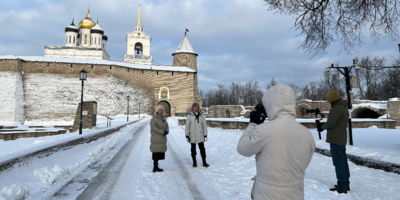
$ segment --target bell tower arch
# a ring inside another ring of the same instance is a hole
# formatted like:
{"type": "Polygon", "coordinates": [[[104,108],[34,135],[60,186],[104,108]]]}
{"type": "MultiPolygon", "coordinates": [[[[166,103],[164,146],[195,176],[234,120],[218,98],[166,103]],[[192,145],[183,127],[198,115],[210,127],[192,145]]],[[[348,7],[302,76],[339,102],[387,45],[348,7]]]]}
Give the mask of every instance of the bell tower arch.
{"type": "Polygon", "coordinates": [[[128,63],[147,64],[151,65],[153,60],[151,55],[150,54],[150,49],[151,39],[150,35],[143,32],[143,26],[141,26],[141,21],[140,4],[139,6],[138,19],[138,23],[134,28],[134,32],[130,33],[128,33],[126,38],[127,42],[127,53],[123,59],[123,61],[128,63]]]}

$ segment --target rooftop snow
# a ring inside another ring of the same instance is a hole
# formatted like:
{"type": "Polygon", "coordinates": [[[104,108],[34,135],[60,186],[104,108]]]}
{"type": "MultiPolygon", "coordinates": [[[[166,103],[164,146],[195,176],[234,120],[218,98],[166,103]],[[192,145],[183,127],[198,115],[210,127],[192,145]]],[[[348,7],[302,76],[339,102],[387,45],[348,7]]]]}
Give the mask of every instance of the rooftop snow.
{"type": "Polygon", "coordinates": [[[358,108],[370,108],[381,109],[385,109],[386,111],[387,107],[387,104],[383,104],[371,103],[363,103],[359,104],[353,104],[353,108],[352,109],[354,110],[358,108]]]}
{"type": "Polygon", "coordinates": [[[195,53],[186,34],[185,34],[176,52],[174,53],[192,53],[196,54],[195,53]]]}
{"type": "Polygon", "coordinates": [[[117,61],[103,60],[89,59],[75,58],[55,57],[33,56],[23,56],[5,55],[0,56],[0,60],[15,60],[19,59],[20,60],[36,62],[51,62],[60,63],[91,64],[106,65],[110,65],[124,67],[134,69],[139,69],[159,71],[165,71],[186,72],[196,72],[196,71],[187,67],[181,66],[156,65],[135,64],[131,63],[126,63],[117,61]]]}

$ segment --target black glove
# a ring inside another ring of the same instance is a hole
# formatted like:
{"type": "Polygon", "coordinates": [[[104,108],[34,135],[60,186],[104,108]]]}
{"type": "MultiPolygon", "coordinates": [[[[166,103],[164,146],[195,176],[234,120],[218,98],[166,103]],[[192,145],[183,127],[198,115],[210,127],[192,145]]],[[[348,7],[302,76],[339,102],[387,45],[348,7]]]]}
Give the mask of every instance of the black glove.
{"type": "Polygon", "coordinates": [[[250,123],[256,123],[258,125],[264,123],[265,119],[265,116],[261,117],[261,113],[257,111],[252,111],[250,114],[250,123]]]}
{"type": "Polygon", "coordinates": [[[324,131],[323,130],[321,126],[322,126],[319,120],[316,120],[317,131],[320,132],[324,131]]]}
{"type": "Polygon", "coordinates": [[[190,142],[190,137],[188,136],[186,136],[186,140],[189,144],[190,142]]]}
{"type": "Polygon", "coordinates": [[[208,140],[207,135],[205,135],[204,138],[205,142],[209,141],[208,140]]]}

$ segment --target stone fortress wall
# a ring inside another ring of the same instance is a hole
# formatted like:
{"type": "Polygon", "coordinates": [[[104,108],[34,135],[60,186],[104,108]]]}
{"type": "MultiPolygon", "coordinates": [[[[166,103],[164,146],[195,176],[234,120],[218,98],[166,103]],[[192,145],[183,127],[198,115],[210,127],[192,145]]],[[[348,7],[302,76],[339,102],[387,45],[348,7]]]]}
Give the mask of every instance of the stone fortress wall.
{"type": "MultiPolygon", "coordinates": [[[[0,63],[0,107],[0,121],[16,121],[22,123],[29,121],[72,121],[75,115],[76,109],[80,101],[81,85],[79,74],[83,68],[87,73],[84,92],[84,101],[98,101],[98,115],[109,115],[126,114],[127,106],[126,96],[131,95],[130,108],[130,115],[138,112],[138,101],[141,101],[141,113],[153,114],[154,106],[161,102],[167,102],[171,108],[175,108],[176,113],[187,113],[194,101],[201,103],[201,99],[197,94],[197,86],[192,85],[197,82],[197,72],[166,71],[150,69],[134,69],[120,66],[93,64],[83,64],[69,63],[25,61],[21,59],[2,59],[0,63]],[[160,89],[163,85],[169,89],[169,97],[160,97],[160,89]]],[[[171,116],[176,115],[171,111],[171,116]]]]}

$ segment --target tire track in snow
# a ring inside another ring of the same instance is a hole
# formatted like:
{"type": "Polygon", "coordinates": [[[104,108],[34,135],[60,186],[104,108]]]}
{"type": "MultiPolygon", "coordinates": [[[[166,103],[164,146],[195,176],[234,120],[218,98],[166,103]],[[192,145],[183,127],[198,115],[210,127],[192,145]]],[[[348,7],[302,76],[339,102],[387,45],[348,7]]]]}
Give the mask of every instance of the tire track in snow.
{"type": "Polygon", "coordinates": [[[105,199],[109,199],[112,194],[115,185],[119,178],[127,160],[134,145],[135,144],[140,133],[142,133],[144,128],[149,125],[149,121],[145,123],[141,124],[140,129],[139,127],[133,136],[121,149],[103,169],[91,182],[88,186],[76,199],[79,200],[85,200],[89,199],[94,200],[101,199],[101,200],[105,199]]]}
{"type": "Polygon", "coordinates": [[[181,161],[173,148],[170,144],[171,143],[167,143],[168,147],[169,151],[170,150],[174,160],[181,170],[178,170],[185,181],[194,199],[199,200],[206,200],[198,189],[196,184],[194,184],[189,172],[185,167],[181,161]]]}

